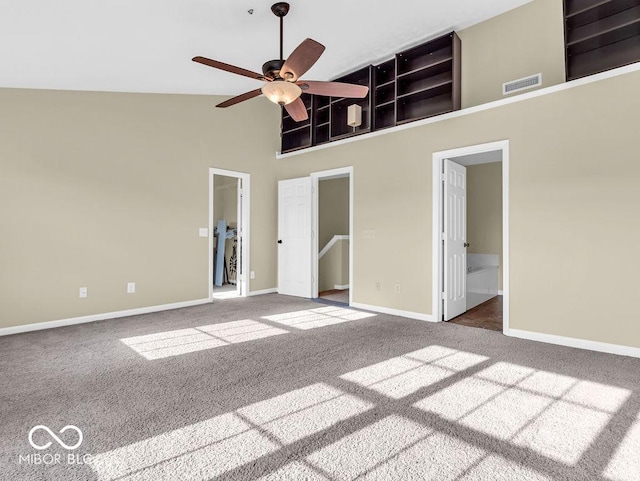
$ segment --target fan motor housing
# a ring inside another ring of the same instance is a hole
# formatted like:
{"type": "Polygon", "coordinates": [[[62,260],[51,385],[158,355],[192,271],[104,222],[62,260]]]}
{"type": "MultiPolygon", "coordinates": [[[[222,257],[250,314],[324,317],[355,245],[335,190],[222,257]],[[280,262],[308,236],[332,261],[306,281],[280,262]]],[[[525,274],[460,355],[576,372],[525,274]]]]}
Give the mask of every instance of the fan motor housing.
{"type": "Polygon", "coordinates": [[[267,77],[273,79],[280,78],[279,73],[281,69],[284,64],[284,60],[270,60],[265,63],[262,67],[263,74],[267,77]]]}

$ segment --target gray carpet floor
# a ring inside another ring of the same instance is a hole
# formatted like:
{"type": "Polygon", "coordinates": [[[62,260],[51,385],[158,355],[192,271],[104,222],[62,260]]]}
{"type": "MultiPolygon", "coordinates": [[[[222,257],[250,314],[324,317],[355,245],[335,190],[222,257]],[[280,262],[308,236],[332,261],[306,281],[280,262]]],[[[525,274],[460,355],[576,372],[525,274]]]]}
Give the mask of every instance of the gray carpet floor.
{"type": "Polygon", "coordinates": [[[230,299],[190,308],[22,334],[0,338],[0,479],[5,480],[330,480],[556,480],[637,481],[640,476],[640,360],[508,338],[497,332],[443,323],[434,324],[331,306],[273,294],[243,299],[230,299]]]}

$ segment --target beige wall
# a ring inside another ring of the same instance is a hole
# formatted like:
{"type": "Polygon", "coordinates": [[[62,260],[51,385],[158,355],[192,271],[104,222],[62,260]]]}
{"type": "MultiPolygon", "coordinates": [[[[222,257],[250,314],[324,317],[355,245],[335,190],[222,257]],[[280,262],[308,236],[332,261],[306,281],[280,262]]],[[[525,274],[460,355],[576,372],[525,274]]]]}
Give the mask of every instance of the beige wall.
{"type": "Polygon", "coordinates": [[[470,254],[491,254],[499,256],[499,271],[498,288],[502,290],[503,245],[502,196],[502,162],[493,162],[484,164],[467,166],[467,239],[470,245],[467,251],[470,254]]]}
{"type": "MultiPolygon", "coordinates": [[[[335,235],[349,235],[349,177],[343,178],[320,180],[318,188],[318,230],[318,244],[320,252],[328,244],[335,235]]],[[[343,244],[348,246],[348,242],[339,241],[318,263],[318,284],[319,292],[332,289],[337,285],[347,285],[349,277],[348,271],[349,267],[349,259],[348,250],[343,256],[343,244]]]]}
{"type": "Polygon", "coordinates": [[[503,98],[502,83],[541,73],[543,77],[542,88],[565,82],[563,8],[561,0],[535,0],[527,4],[481,23],[458,32],[462,45],[461,83],[462,87],[462,108],[470,107],[503,98]]]}
{"type": "Polygon", "coordinates": [[[511,328],[640,347],[640,328],[630,320],[636,311],[635,298],[640,259],[635,254],[635,244],[628,240],[640,237],[640,225],[632,220],[640,217],[640,165],[637,161],[636,131],[640,121],[639,71],[629,74],[484,111],[286,158],[278,163],[278,178],[297,177],[313,171],[352,165],[354,169],[353,301],[431,315],[432,237],[431,173],[433,152],[506,139],[510,140],[510,302],[511,328]],[[380,262],[381,255],[400,235],[406,240],[390,262],[380,262]],[[401,283],[400,293],[394,293],[394,283],[401,283]],[[362,235],[365,230],[374,232],[373,238],[362,235]],[[375,281],[381,281],[381,290],[376,292],[375,281]]]}
{"type": "Polygon", "coordinates": [[[318,189],[319,229],[319,236],[318,240],[319,250],[322,250],[334,235],[345,235],[349,234],[349,177],[343,178],[320,180],[318,189]]]}
{"type": "Polygon", "coordinates": [[[209,167],[215,167],[251,173],[251,269],[257,273],[250,290],[276,287],[276,260],[274,248],[276,236],[275,212],[277,203],[274,153],[278,146],[279,109],[262,97],[227,110],[213,108],[218,99],[204,96],[152,95],[0,89],[0,215],[2,230],[0,237],[0,327],[17,325],[206,298],[208,294],[208,239],[199,237],[197,228],[209,226],[209,167]],[[137,293],[126,295],[126,282],[136,282],[137,293]],[[88,286],[88,299],[78,299],[78,288],[88,286]]]}

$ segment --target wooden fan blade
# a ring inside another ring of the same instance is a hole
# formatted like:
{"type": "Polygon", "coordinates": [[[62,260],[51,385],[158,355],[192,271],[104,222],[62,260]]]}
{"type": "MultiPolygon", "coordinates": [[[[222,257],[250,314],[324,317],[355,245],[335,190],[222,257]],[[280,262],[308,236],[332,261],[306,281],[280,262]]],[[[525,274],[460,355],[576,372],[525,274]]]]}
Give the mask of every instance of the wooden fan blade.
{"type": "Polygon", "coordinates": [[[221,108],[225,108],[236,104],[256,97],[262,94],[261,88],[251,91],[232,98],[225,101],[215,106],[221,108]]]}
{"type": "Polygon", "coordinates": [[[306,108],[303,101],[299,97],[293,102],[284,106],[284,107],[289,114],[290,114],[294,121],[298,122],[303,121],[308,119],[307,109],[306,108]]]}
{"type": "Polygon", "coordinates": [[[199,56],[192,58],[193,61],[198,63],[225,71],[240,75],[251,78],[259,80],[268,80],[263,75],[235,66],[214,60],[199,56]]]}
{"type": "Polygon", "coordinates": [[[279,76],[288,81],[295,81],[310,69],[316,62],[324,51],[325,47],[314,40],[307,38],[292,52],[285,62],[280,71],[279,76]]]}
{"type": "Polygon", "coordinates": [[[305,93],[325,96],[353,98],[362,98],[366,97],[369,91],[368,87],[359,85],[337,82],[311,81],[305,81],[307,80],[298,82],[298,84],[305,93]]]}

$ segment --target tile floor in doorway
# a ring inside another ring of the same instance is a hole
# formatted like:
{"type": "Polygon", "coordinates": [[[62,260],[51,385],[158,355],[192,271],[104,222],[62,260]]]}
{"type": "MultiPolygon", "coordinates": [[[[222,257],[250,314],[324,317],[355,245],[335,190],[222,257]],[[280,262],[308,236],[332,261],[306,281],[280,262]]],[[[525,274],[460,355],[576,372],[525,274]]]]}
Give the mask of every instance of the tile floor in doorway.
{"type": "Polygon", "coordinates": [[[471,309],[459,316],[449,321],[452,323],[472,327],[478,327],[490,330],[499,331],[503,331],[503,296],[499,295],[471,309]]]}
{"type": "Polygon", "coordinates": [[[318,293],[320,298],[336,302],[343,303],[349,305],[349,289],[337,290],[339,289],[332,289],[334,290],[329,290],[318,293]]]}

